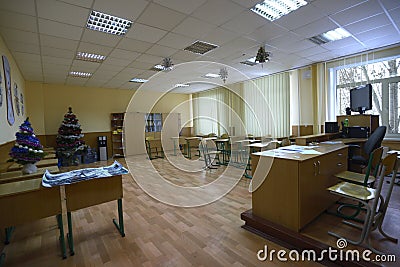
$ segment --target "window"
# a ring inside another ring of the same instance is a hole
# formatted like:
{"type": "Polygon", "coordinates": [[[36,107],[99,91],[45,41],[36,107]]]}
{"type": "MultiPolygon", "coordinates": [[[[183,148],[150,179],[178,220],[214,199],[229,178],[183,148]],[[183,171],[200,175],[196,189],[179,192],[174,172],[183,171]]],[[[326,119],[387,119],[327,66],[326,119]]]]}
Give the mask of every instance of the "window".
{"type": "Polygon", "coordinates": [[[336,89],[336,115],[344,115],[346,107],[350,107],[350,89],[354,88],[360,85],[371,83],[373,89],[372,110],[366,112],[366,114],[375,114],[380,115],[380,125],[385,125],[388,127],[387,136],[400,137],[400,103],[399,99],[400,89],[400,56],[382,59],[366,64],[361,63],[336,67],[331,69],[334,73],[336,84],[332,87],[336,89]]]}

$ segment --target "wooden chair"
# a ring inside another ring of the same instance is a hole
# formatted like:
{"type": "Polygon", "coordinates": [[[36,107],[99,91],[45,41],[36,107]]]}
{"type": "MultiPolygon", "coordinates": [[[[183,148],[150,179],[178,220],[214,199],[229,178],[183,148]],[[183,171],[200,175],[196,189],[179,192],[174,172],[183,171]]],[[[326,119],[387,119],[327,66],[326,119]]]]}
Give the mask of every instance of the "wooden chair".
{"type": "MultiPolygon", "coordinates": [[[[348,199],[355,200],[363,204],[367,211],[366,214],[365,219],[362,225],[351,223],[353,222],[344,221],[345,224],[361,229],[360,239],[355,240],[346,239],[350,244],[359,245],[366,243],[367,248],[378,254],[382,254],[383,253],[373,248],[369,242],[369,237],[371,232],[377,229],[384,237],[393,242],[397,242],[396,238],[391,237],[382,230],[382,225],[392,193],[394,182],[397,172],[398,167],[397,154],[390,154],[382,162],[378,177],[379,181],[376,189],[347,182],[342,182],[327,189],[332,193],[348,199]],[[381,191],[384,183],[384,177],[391,174],[389,185],[389,187],[386,191],[386,195],[381,191]],[[373,201],[371,207],[368,203],[368,201],[373,201]]],[[[345,238],[332,232],[328,232],[329,234],[338,238],[345,238]]]]}

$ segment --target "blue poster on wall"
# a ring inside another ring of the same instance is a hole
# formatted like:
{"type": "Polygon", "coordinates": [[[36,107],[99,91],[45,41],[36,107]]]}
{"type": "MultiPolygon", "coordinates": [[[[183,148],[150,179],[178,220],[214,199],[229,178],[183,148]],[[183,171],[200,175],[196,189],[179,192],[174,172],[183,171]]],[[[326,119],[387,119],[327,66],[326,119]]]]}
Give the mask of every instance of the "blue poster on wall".
{"type": "Polygon", "coordinates": [[[9,125],[13,125],[15,121],[13,103],[12,99],[11,76],[9,63],[7,57],[3,55],[2,57],[3,61],[4,76],[5,84],[6,97],[7,107],[7,118],[9,125]]]}

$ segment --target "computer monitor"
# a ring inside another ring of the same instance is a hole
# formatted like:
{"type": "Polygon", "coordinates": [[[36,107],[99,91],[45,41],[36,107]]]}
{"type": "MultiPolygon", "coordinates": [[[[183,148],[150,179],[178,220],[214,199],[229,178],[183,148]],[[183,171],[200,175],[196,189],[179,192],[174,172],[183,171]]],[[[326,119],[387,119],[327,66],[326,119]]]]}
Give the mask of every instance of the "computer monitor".
{"type": "Polygon", "coordinates": [[[361,114],[365,113],[366,110],[371,110],[372,108],[372,86],[371,84],[367,84],[350,90],[350,106],[351,110],[355,112],[359,112],[361,114]]]}

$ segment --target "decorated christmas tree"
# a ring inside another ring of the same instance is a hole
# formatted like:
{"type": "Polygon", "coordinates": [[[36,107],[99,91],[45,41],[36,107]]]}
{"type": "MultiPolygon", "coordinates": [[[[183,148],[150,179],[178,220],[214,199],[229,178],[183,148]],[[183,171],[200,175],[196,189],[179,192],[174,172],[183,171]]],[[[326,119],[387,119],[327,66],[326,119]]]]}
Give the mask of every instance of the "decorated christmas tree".
{"type": "Polygon", "coordinates": [[[41,160],[44,156],[43,147],[40,142],[38,138],[35,136],[34,132],[28,117],[19,127],[20,131],[16,133],[16,141],[15,145],[11,150],[9,154],[14,161],[22,165],[33,164],[41,160]]]}
{"type": "Polygon", "coordinates": [[[79,160],[77,159],[76,155],[83,151],[85,147],[84,142],[80,139],[84,136],[82,133],[81,126],[78,122],[76,115],[72,112],[72,108],[69,106],[69,111],[64,115],[64,119],[59,128],[57,137],[56,138],[56,153],[57,157],[62,161],[61,165],[66,166],[71,165],[75,165],[79,164],[79,160]]]}

